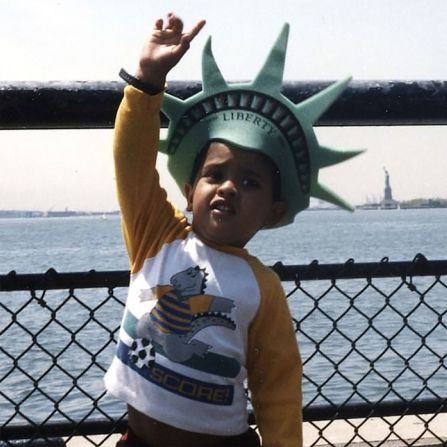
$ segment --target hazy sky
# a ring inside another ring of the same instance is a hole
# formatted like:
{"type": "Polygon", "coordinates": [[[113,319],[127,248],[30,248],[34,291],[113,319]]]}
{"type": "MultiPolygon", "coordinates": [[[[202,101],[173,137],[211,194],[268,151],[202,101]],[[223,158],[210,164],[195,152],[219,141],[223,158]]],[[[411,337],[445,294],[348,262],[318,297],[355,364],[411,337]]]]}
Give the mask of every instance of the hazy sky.
{"type": "MultiPolygon", "coordinates": [[[[133,71],[144,39],[152,27],[154,20],[172,10],[184,18],[187,28],[198,18],[206,18],[208,23],[180,65],[173,70],[169,79],[200,79],[200,55],[206,37],[213,34],[213,49],[222,72],[228,80],[252,79],[260,67],[274,39],[285,21],[291,23],[285,79],[296,80],[341,79],[350,74],[356,79],[447,79],[447,0],[441,0],[269,0],[128,0],[0,0],[0,50],[1,58],[0,81],[27,80],[116,80],[120,66],[133,71]]],[[[0,209],[116,209],[111,152],[112,130],[55,131],[0,131],[0,209]]],[[[447,197],[447,127],[425,127],[317,128],[320,143],[342,149],[367,148],[367,153],[339,166],[321,170],[320,180],[355,205],[382,196],[384,183],[383,166],[390,172],[394,197],[399,200],[421,197],[447,197]]],[[[164,175],[169,194],[178,202],[180,196],[164,175]]]]}

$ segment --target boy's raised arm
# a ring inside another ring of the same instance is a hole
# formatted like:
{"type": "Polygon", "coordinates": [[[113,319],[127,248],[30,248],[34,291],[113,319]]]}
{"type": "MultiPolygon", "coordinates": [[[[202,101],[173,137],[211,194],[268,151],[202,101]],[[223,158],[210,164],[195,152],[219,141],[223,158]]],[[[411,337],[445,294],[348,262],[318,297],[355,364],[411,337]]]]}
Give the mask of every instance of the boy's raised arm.
{"type": "MultiPolygon", "coordinates": [[[[137,248],[142,246],[142,238],[146,237],[147,227],[156,228],[153,221],[160,215],[160,208],[165,197],[162,193],[155,168],[159,139],[160,122],[159,118],[162,96],[154,93],[153,96],[147,94],[135,84],[136,89],[126,87],[124,98],[119,108],[115,123],[114,144],[114,151],[117,192],[122,215],[125,239],[131,261],[134,262],[137,256],[137,248]]],[[[160,92],[164,89],[167,74],[181,59],[189,47],[190,43],[206,23],[200,20],[189,32],[183,32],[183,22],[173,14],[169,14],[167,20],[157,19],[154,28],[144,44],[136,72],[137,82],[142,83],[151,91],[160,92]]]]}

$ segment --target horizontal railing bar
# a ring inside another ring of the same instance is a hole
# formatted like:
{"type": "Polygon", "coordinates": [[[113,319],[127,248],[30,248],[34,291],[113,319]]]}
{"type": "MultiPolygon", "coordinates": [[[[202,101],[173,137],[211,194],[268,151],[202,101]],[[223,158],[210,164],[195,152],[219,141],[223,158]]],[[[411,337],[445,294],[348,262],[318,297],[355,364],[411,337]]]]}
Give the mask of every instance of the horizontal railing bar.
{"type": "MultiPolygon", "coordinates": [[[[282,281],[348,279],[406,277],[447,275],[447,260],[427,260],[423,255],[417,255],[413,261],[401,262],[390,262],[385,259],[378,263],[356,263],[350,260],[343,264],[319,264],[315,261],[308,265],[285,265],[281,263],[277,263],[272,267],[277,273],[282,281]]],[[[95,288],[105,288],[128,287],[130,271],[96,271],[60,273],[53,269],[49,269],[45,274],[17,274],[14,270],[5,275],[0,275],[0,291],[38,290],[95,288]]]]}
{"type": "Polygon", "coordinates": [[[377,263],[370,262],[364,263],[356,263],[352,259],[343,264],[319,264],[315,261],[308,265],[304,266],[284,265],[281,263],[277,263],[272,267],[283,281],[312,280],[352,279],[385,278],[397,277],[432,276],[438,277],[443,275],[447,275],[447,260],[439,260],[429,261],[425,257],[421,256],[410,262],[390,262],[387,260],[377,263]]]}
{"type": "Polygon", "coordinates": [[[26,439],[43,437],[76,436],[81,436],[96,435],[114,433],[123,433],[127,426],[127,420],[121,420],[117,421],[111,420],[97,420],[95,421],[84,421],[78,424],[70,422],[52,422],[41,425],[21,424],[5,426],[0,429],[0,440],[7,440],[26,439]]]}
{"type": "MultiPolygon", "coordinates": [[[[378,404],[358,403],[346,404],[339,407],[326,404],[311,406],[303,409],[303,422],[313,422],[325,420],[399,416],[442,413],[447,411],[447,400],[433,399],[425,399],[411,402],[403,401],[386,401],[378,404]]],[[[69,422],[56,422],[39,425],[11,425],[3,427],[0,432],[0,440],[8,440],[53,436],[82,436],[115,433],[122,432],[126,426],[126,421],[97,420],[82,422],[78,424],[69,422]]],[[[251,425],[256,422],[251,412],[249,421],[251,425]]]]}
{"type": "Polygon", "coordinates": [[[435,414],[447,412],[447,399],[442,400],[436,399],[428,399],[410,402],[398,400],[394,401],[385,401],[378,404],[358,403],[353,403],[342,405],[338,407],[327,405],[314,405],[303,409],[303,417],[304,421],[316,421],[336,419],[348,419],[378,417],[403,416],[410,415],[431,414],[435,414]]]}
{"type": "Polygon", "coordinates": [[[6,275],[0,275],[0,291],[31,290],[50,290],[92,288],[104,288],[127,287],[129,284],[130,272],[125,270],[119,271],[98,271],[92,270],[85,272],[76,272],[60,273],[50,268],[46,273],[40,274],[17,274],[13,271],[6,275]]]}
{"type": "MultiPolygon", "coordinates": [[[[79,81],[25,82],[0,82],[0,129],[96,128],[113,128],[116,111],[122,96],[124,83],[116,81],[79,81]]],[[[389,80],[365,81],[352,81],[343,94],[316,124],[322,126],[433,125],[447,125],[447,81],[439,80],[389,80]]],[[[331,81],[285,81],[283,91],[296,104],[329,85],[331,81]]],[[[201,90],[201,83],[197,81],[171,81],[167,91],[184,99],[201,90]]],[[[167,127],[167,119],[162,115],[162,126],[167,127]]]]}

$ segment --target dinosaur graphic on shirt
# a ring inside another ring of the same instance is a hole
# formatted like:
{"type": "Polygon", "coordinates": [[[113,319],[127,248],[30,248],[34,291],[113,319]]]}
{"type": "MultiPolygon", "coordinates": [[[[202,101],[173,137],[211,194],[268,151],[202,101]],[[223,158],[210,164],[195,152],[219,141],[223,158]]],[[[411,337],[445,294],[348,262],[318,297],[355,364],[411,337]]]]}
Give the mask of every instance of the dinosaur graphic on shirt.
{"type": "MultiPolygon", "coordinates": [[[[158,286],[149,291],[152,298],[157,298],[157,302],[150,312],[143,315],[138,321],[136,328],[136,337],[150,342],[154,350],[174,362],[185,363],[190,361],[197,357],[204,359],[212,346],[194,338],[198,332],[209,326],[219,326],[232,330],[236,329],[236,323],[228,316],[234,307],[234,301],[228,298],[204,294],[207,274],[205,270],[195,265],[173,275],[170,279],[170,284],[158,286]]],[[[148,291],[143,291],[141,296],[142,300],[147,300],[148,291]]]]}

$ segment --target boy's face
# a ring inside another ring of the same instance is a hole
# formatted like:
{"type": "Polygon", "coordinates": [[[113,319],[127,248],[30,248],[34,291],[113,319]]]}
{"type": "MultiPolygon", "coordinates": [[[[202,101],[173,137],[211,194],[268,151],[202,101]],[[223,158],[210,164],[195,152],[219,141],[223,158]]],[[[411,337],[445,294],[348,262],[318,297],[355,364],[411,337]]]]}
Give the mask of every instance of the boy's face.
{"type": "Polygon", "coordinates": [[[193,185],[189,184],[185,185],[185,194],[187,199],[188,211],[193,211],[193,229],[202,240],[221,245],[243,247],[256,233],[260,228],[271,226],[278,222],[286,211],[286,203],[273,200],[272,191],[273,174],[272,165],[262,154],[254,152],[235,149],[223,142],[212,142],[203,162],[198,171],[193,185]]]}

